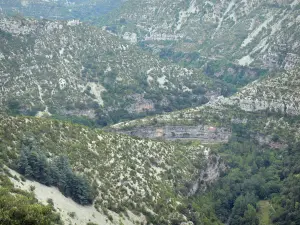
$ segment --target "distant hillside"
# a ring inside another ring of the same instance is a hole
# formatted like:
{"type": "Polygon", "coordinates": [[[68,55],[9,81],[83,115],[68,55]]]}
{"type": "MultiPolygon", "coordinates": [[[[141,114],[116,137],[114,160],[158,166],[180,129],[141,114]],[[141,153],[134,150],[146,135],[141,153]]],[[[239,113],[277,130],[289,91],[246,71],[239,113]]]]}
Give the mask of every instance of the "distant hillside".
{"type": "Polygon", "coordinates": [[[110,30],[127,40],[137,43],[144,48],[165,58],[194,67],[204,67],[208,74],[225,80],[230,83],[242,83],[256,79],[258,75],[256,70],[252,70],[248,75],[242,68],[246,66],[252,69],[292,69],[300,60],[300,16],[300,0],[277,1],[263,0],[234,0],[230,1],[178,0],[163,1],[155,0],[129,0],[120,8],[114,10],[103,23],[110,30]]]}
{"type": "Polygon", "coordinates": [[[92,23],[95,19],[109,12],[113,9],[120,6],[124,0],[1,0],[0,5],[2,12],[8,15],[21,15],[30,17],[41,18],[64,20],[77,19],[88,21],[92,23]]]}
{"type": "Polygon", "coordinates": [[[102,125],[149,114],[200,105],[221,94],[227,95],[233,92],[229,87],[204,76],[200,70],[187,69],[174,64],[170,64],[146,53],[142,52],[136,47],[120,40],[113,35],[96,27],[88,26],[76,20],[64,22],[53,22],[45,20],[40,21],[29,19],[2,17],[0,21],[0,33],[3,44],[0,48],[0,61],[1,71],[0,82],[2,87],[1,91],[0,105],[8,108],[12,112],[34,115],[41,110],[52,114],[63,115],[86,116],[91,119],[96,120],[102,125]]]}

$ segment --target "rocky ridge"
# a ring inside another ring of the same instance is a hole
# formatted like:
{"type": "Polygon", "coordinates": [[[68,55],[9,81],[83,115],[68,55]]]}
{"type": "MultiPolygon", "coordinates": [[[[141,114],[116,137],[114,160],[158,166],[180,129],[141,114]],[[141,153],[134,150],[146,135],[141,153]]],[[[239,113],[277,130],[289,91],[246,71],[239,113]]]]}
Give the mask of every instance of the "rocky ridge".
{"type": "Polygon", "coordinates": [[[216,106],[221,105],[237,106],[242,110],[250,112],[259,111],[268,111],[295,116],[300,115],[300,110],[299,105],[300,101],[299,92],[299,76],[300,74],[299,69],[294,69],[294,70],[287,72],[280,73],[280,75],[271,76],[265,79],[258,81],[256,81],[244,88],[237,94],[229,98],[219,98],[218,100],[211,104],[216,106]]]}
{"type": "Polygon", "coordinates": [[[282,68],[288,70],[293,69],[300,59],[299,51],[300,53],[299,27],[300,19],[299,15],[300,5],[300,0],[277,1],[275,0],[247,0],[215,1],[193,0],[186,1],[182,0],[171,1],[145,0],[141,1],[135,0],[129,0],[121,8],[113,11],[107,21],[108,27],[127,40],[129,36],[131,42],[138,42],[155,52],[160,52],[164,49],[170,49],[176,53],[199,53],[199,63],[203,65],[209,61],[228,61],[243,66],[274,69],[282,68]]]}
{"type": "Polygon", "coordinates": [[[160,126],[158,125],[157,127],[153,126],[154,127],[138,127],[128,131],[126,130],[121,130],[120,133],[128,134],[128,135],[141,137],[142,138],[154,138],[168,140],[188,140],[186,141],[195,140],[199,140],[203,143],[226,143],[231,136],[231,130],[222,127],[218,127],[204,125],[192,126],[183,126],[185,125],[179,126],[180,125],[174,126],[170,125],[160,126]]]}

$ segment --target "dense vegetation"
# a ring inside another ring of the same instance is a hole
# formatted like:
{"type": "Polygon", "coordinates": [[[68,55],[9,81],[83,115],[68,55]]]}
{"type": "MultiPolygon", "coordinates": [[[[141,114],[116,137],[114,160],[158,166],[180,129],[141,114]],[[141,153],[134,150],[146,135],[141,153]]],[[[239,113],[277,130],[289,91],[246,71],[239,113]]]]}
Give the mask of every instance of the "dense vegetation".
{"type": "MultiPolygon", "coordinates": [[[[185,221],[177,209],[178,202],[182,202],[185,198],[181,193],[188,192],[188,188],[185,184],[193,179],[205,164],[203,153],[204,147],[195,142],[189,145],[173,142],[169,143],[161,141],[141,139],[112,133],[107,133],[98,129],[91,129],[87,127],[57,120],[52,120],[48,118],[20,117],[0,117],[0,145],[3,149],[0,155],[7,165],[16,165],[21,156],[20,149],[28,150],[27,162],[31,162],[30,157],[34,158],[34,162],[29,171],[34,177],[30,178],[45,183],[45,179],[41,179],[44,169],[39,169],[39,165],[43,163],[45,156],[50,167],[55,160],[55,156],[64,155],[68,156],[72,170],[88,177],[93,190],[97,190],[98,194],[94,202],[95,208],[109,216],[111,211],[121,214],[129,210],[137,214],[142,213],[157,224],[166,224],[170,220],[185,221]],[[152,196],[158,196],[155,200],[152,196]],[[154,213],[149,212],[150,208],[154,213]]],[[[24,175],[26,171],[22,170],[24,175]]]]}
{"type": "MultiPolygon", "coordinates": [[[[233,134],[229,143],[209,146],[224,159],[228,168],[221,176],[218,182],[213,184],[206,193],[199,192],[196,196],[187,198],[175,207],[163,208],[165,199],[177,199],[179,195],[185,194],[181,190],[176,194],[171,190],[160,190],[164,198],[153,206],[157,210],[163,210],[167,212],[180,212],[196,224],[221,224],[227,222],[231,225],[246,224],[261,224],[264,219],[270,222],[266,224],[282,225],[287,224],[299,224],[299,190],[300,184],[299,173],[300,145],[290,136],[290,145],[284,144],[282,130],[273,131],[272,142],[279,143],[275,150],[267,145],[260,145],[254,137],[253,126],[242,124],[233,126],[233,134]]],[[[29,178],[34,179],[45,184],[58,186],[67,196],[73,196],[74,200],[82,204],[87,204],[87,200],[81,201],[79,192],[68,192],[68,188],[73,187],[72,190],[80,190],[80,182],[74,183],[76,176],[71,170],[66,157],[54,157],[46,151],[47,147],[58,148],[42,140],[43,148],[38,147],[34,139],[26,138],[21,141],[21,151],[19,159],[19,171],[29,178]],[[57,184],[51,181],[56,170],[58,175],[57,184]],[[64,173],[74,175],[64,177],[64,173]],[[79,183],[79,189],[75,186],[79,183]],[[66,178],[67,182],[62,181],[66,178]]],[[[180,224],[182,216],[175,216],[168,218],[155,216],[142,207],[138,208],[125,203],[116,208],[113,204],[109,204],[107,208],[118,213],[124,212],[128,209],[141,212],[147,216],[148,221],[154,224],[180,224]]],[[[51,121],[47,119],[37,119],[41,124],[39,129],[36,125],[26,125],[22,122],[24,130],[35,129],[43,140],[47,140],[40,132],[44,129],[46,135],[52,137],[57,132],[49,133],[45,123],[51,121]]],[[[57,129],[56,124],[65,129],[65,135],[68,129],[66,125],[71,126],[71,123],[64,123],[57,121],[53,121],[52,128],[57,129]]],[[[72,125],[74,134],[81,134],[83,126],[72,125]]],[[[292,117],[290,123],[299,119],[292,117]]],[[[4,134],[9,135],[9,130],[2,129],[8,131],[4,134]]],[[[110,187],[105,186],[103,192],[110,187]]],[[[101,202],[97,204],[102,207],[101,202]]],[[[22,121],[23,117],[18,119],[22,121]]]]}
{"type": "Polygon", "coordinates": [[[281,213],[274,218],[274,222],[279,225],[293,225],[300,224],[300,175],[300,167],[299,163],[300,157],[300,142],[292,144],[288,147],[285,153],[285,158],[283,163],[283,167],[280,172],[281,179],[283,180],[283,186],[281,190],[281,195],[274,199],[278,205],[278,210],[281,213]]]}
{"type": "MultiPolygon", "coordinates": [[[[263,224],[264,217],[267,217],[268,224],[286,225],[300,223],[300,177],[299,175],[300,143],[290,144],[287,148],[279,149],[272,149],[268,146],[260,146],[249,134],[246,129],[235,134],[228,144],[222,145],[216,148],[227,163],[229,169],[222,176],[218,182],[212,186],[207,193],[199,193],[198,197],[193,198],[190,210],[186,211],[186,215],[196,224],[219,224],[218,220],[231,225],[236,225],[243,224],[248,225],[263,224]],[[266,203],[269,207],[265,210],[262,205],[266,203]],[[199,219],[199,215],[205,215],[205,219],[199,219]]],[[[273,139],[278,141],[278,136],[274,135],[273,139]]]]}
{"type": "Polygon", "coordinates": [[[43,152],[39,149],[34,139],[26,139],[22,140],[20,157],[18,163],[18,170],[21,174],[25,175],[26,178],[33,179],[43,184],[48,185],[56,186],[65,196],[70,197],[76,202],[83,205],[92,204],[93,200],[92,190],[87,180],[83,177],[74,173],[72,170],[67,157],[65,156],[59,156],[52,158],[50,162],[43,152]]]}
{"type": "Polygon", "coordinates": [[[251,68],[243,66],[236,65],[225,60],[216,60],[214,61],[208,62],[205,66],[204,70],[205,74],[211,77],[214,77],[223,81],[229,84],[232,84],[234,88],[238,88],[242,87],[255,80],[266,75],[268,70],[264,69],[256,68],[251,68]]]}

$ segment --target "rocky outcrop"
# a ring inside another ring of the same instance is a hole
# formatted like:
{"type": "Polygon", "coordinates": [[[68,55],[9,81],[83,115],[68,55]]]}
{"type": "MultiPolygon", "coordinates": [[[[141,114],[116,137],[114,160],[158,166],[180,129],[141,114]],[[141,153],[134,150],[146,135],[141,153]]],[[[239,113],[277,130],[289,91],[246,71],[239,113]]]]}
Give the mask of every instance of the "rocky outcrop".
{"type": "Polygon", "coordinates": [[[199,140],[205,143],[223,143],[228,141],[231,135],[231,130],[227,128],[221,127],[217,127],[204,125],[194,126],[173,126],[167,125],[169,126],[158,127],[150,126],[142,127],[138,127],[128,131],[126,130],[114,130],[117,132],[127,134],[133,136],[137,136],[143,138],[156,138],[170,140],[199,140]]]}
{"type": "Polygon", "coordinates": [[[300,98],[299,94],[300,88],[300,80],[299,82],[300,70],[295,68],[294,70],[270,77],[260,81],[256,81],[244,88],[237,94],[229,98],[219,97],[213,102],[209,103],[212,107],[227,106],[236,106],[243,110],[248,112],[263,111],[275,112],[277,113],[291,115],[300,115],[300,98]]]}
{"type": "Polygon", "coordinates": [[[135,94],[130,96],[127,98],[134,100],[135,103],[131,105],[127,108],[128,112],[133,113],[139,113],[151,111],[155,111],[155,105],[153,101],[148,99],[146,99],[145,100],[144,95],[140,94],[135,94]]]}
{"type": "Polygon", "coordinates": [[[204,170],[201,171],[198,178],[194,182],[188,194],[190,196],[194,195],[195,194],[199,191],[205,191],[208,187],[210,185],[214,182],[219,178],[221,172],[226,170],[226,166],[219,156],[217,155],[211,155],[207,156],[207,164],[204,170]]]}

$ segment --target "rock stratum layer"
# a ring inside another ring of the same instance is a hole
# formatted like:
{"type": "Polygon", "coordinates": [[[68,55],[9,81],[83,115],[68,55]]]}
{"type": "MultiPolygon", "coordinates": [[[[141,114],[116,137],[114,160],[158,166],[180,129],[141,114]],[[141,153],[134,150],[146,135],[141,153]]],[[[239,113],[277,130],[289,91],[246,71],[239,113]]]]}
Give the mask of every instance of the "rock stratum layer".
{"type": "Polygon", "coordinates": [[[228,60],[239,65],[263,68],[283,68],[287,70],[292,69],[300,60],[300,42],[299,38],[300,10],[300,0],[279,1],[273,0],[235,0],[221,1],[191,0],[187,1],[183,0],[169,0],[165,1],[153,0],[129,0],[119,9],[114,11],[107,20],[108,28],[116,32],[125,39],[134,42],[139,42],[156,52],[165,49],[171,49],[176,52],[187,53],[199,53],[200,63],[204,64],[208,61],[221,60],[228,60]]]}

